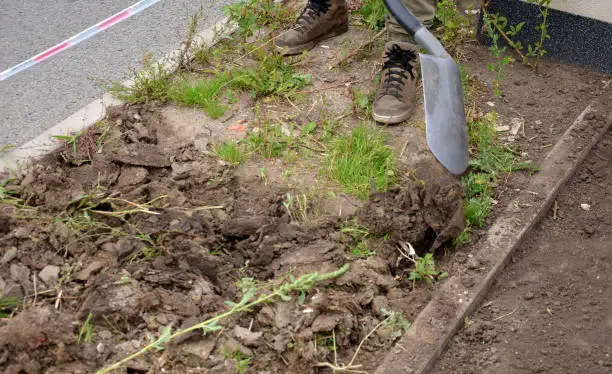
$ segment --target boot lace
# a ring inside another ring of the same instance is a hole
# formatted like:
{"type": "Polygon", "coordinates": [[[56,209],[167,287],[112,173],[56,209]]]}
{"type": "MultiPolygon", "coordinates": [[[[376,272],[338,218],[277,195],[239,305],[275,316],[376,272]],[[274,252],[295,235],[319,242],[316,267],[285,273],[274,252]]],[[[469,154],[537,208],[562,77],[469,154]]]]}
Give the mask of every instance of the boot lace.
{"type": "Polygon", "coordinates": [[[330,7],[330,0],[309,0],[306,6],[300,15],[297,19],[296,23],[294,28],[298,29],[309,25],[319,17],[328,11],[330,7]]]}
{"type": "Polygon", "coordinates": [[[385,61],[383,67],[383,71],[386,71],[384,78],[384,87],[382,95],[390,94],[398,98],[402,98],[402,92],[405,81],[408,77],[407,72],[414,79],[413,67],[412,63],[416,58],[416,53],[412,51],[402,49],[398,44],[393,44],[390,50],[387,51],[385,55],[385,61]]]}

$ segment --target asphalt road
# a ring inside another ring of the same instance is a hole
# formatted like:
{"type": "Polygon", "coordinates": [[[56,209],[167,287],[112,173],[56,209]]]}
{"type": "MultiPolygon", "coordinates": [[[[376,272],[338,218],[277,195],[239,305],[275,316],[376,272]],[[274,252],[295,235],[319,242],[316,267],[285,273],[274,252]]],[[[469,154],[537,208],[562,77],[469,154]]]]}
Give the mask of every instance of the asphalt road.
{"type": "MultiPolygon", "coordinates": [[[[102,91],[99,86],[99,80],[120,80],[127,77],[129,67],[138,67],[139,61],[144,54],[150,52],[159,57],[177,47],[186,33],[189,16],[194,14],[204,2],[204,11],[200,28],[210,27],[222,15],[221,8],[229,0],[162,0],[161,2],[78,45],[17,75],[0,82],[0,148],[6,144],[20,145],[30,140],[67,117],[93,100],[100,98],[102,91]]],[[[20,62],[62,41],[131,5],[139,0],[0,0],[0,71],[20,62]]]]}

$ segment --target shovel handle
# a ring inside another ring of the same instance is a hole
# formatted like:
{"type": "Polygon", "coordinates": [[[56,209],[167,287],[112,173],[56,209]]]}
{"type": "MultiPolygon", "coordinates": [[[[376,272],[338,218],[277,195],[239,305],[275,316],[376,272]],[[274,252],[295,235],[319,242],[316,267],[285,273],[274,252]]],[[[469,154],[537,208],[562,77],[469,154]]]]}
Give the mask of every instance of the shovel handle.
{"type": "Polygon", "coordinates": [[[438,39],[423,26],[417,17],[412,14],[400,0],[383,0],[384,4],[400,25],[414,36],[415,41],[431,54],[440,57],[450,57],[438,39]]]}

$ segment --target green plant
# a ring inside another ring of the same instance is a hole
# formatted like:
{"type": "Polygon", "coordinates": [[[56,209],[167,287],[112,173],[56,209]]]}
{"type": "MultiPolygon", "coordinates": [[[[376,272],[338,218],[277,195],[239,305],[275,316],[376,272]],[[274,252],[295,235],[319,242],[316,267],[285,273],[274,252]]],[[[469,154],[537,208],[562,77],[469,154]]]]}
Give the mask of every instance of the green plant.
{"type": "Polygon", "coordinates": [[[467,226],[467,230],[455,239],[456,243],[466,242],[469,238],[469,228],[474,227],[480,228],[484,226],[492,208],[494,188],[498,179],[501,175],[520,170],[525,170],[532,172],[539,170],[539,166],[529,163],[517,162],[518,150],[500,143],[495,130],[495,125],[498,120],[497,112],[492,112],[468,122],[468,132],[469,142],[473,156],[469,163],[470,168],[468,173],[460,179],[466,192],[466,199],[464,203],[464,207],[467,226]]]}
{"type": "Polygon", "coordinates": [[[244,0],[239,2],[223,6],[222,10],[238,27],[237,31],[240,36],[245,37],[253,36],[254,32],[258,30],[263,26],[268,26],[273,30],[281,28],[288,25],[293,20],[293,11],[279,3],[272,0],[244,0]]]}
{"type": "Polygon", "coordinates": [[[372,113],[373,103],[375,98],[376,92],[366,92],[357,90],[352,92],[353,100],[353,105],[352,109],[355,114],[362,114],[367,119],[372,119],[372,113]]]}
{"type": "Polygon", "coordinates": [[[193,83],[186,81],[180,81],[173,84],[169,90],[168,95],[169,100],[173,101],[179,104],[198,107],[206,112],[213,119],[221,117],[227,111],[227,107],[220,102],[220,92],[229,79],[228,74],[217,74],[211,79],[203,79],[193,83]]]}
{"type": "Polygon", "coordinates": [[[348,247],[350,250],[353,257],[357,259],[364,259],[376,255],[376,252],[369,249],[365,241],[365,240],[371,236],[370,232],[367,228],[363,226],[358,224],[355,220],[346,222],[340,230],[340,232],[349,236],[350,240],[348,247]]]}
{"type": "Polygon", "coordinates": [[[11,189],[6,186],[13,180],[9,179],[4,180],[0,181],[0,204],[4,204],[8,205],[19,206],[23,204],[23,200],[21,199],[18,191],[11,189]]]}
{"type": "Polygon", "coordinates": [[[416,281],[423,281],[427,283],[427,284],[431,284],[435,281],[448,276],[448,273],[439,271],[436,267],[434,258],[432,253],[427,253],[424,257],[417,257],[416,261],[414,262],[415,266],[414,270],[411,271],[408,279],[413,281],[413,288],[416,281]]]}
{"type": "Polygon", "coordinates": [[[385,309],[384,308],[379,311],[385,319],[382,328],[391,331],[390,340],[394,341],[399,338],[409,329],[411,325],[410,321],[406,319],[403,313],[385,309]]]}
{"type": "Polygon", "coordinates": [[[296,141],[290,129],[285,129],[279,124],[265,124],[261,127],[250,131],[246,141],[247,148],[252,152],[256,153],[265,158],[283,157],[288,156],[290,152],[295,152],[297,147],[296,141]]]}
{"type": "Polygon", "coordinates": [[[324,169],[328,176],[340,183],[347,193],[353,194],[362,199],[366,199],[374,186],[378,191],[383,191],[396,182],[396,174],[394,153],[390,147],[385,144],[385,137],[379,129],[369,127],[365,125],[356,126],[349,134],[341,135],[332,140],[328,147],[328,153],[324,161],[324,169]]]}
{"type": "Polygon", "coordinates": [[[379,30],[385,27],[385,19],[388,11],[384,4],[382,0],[363,0],[362,5],[358,12],[361,17],[364,24],[369,28],[373,30],[379,30]]]}
{"type": "Polygon", "coordinates": [[[65,142],[66,146],[72,146],[73,152],[75,154],[77,154],[77,149],[78,145],[77,142],[80,137],[84,134],[85,130],[83,130],[71,136],[65,135],[53,135],[52,138],[65,142]]]}
{"type": "Polygon", "coordinates": [[[15,145],[11,144],[7,144],[3,146],[0,146],[0,155],[6,152],[11,149],[16,147],[15,145]]]}
{"type": "Polygon", "coordinates": [[[470,19],[462,14],[457,10],[457,6],[455,0],[439,0],[436,6],[435,20],[439,23],[437,29],[442,31],[441,39],[444,44],[449,47],[454,47],[459,42],[466,33],[465,30],[470,30],[470,19]]]}
{"type": "Polygon", "coordinates": [[[288,192],[286,195],[286,199],[282,203],[291,219],[294,222],[302,222],[307,220],[311,213],[311,204],[306,194],[292,194],[288,192]]]}
{"type": "Polygon", "coordinates": [[[527,52],[524,54],[524,47],[521,42],[513,39],[523,28],[526,22],[520,22],[515,25],[508,25],[507,18],[498,14],[491,14],[487,12],[486,7],[483,7],[483,22],[486,28],[488,35],[495,45],[500,35],[504,38],[508,45],[512,47],[521,58],[523,63],[534,68],[538,67],[541,57],[545,55],[546,51],[543,46],[545,41],[550,38],[548,31],[548,22],[549,8],[552,0],[526,0],[527,4],[532,4],[537,6],[541,23],[535,27],[539,34],[539,38],[536,43],[527,45],[527,52]]]}
{"type": "Polygon", "coordinates": [[[143,67],[140,71],[135,69],[130,70],[130,82],[126,84],[118,82],[103,83],[103,87],[114,96],[119,99],[133,104],[138,103],[147,103],[153,101],[165,101],[171,86],[171,81],[172,73],[160,63],[152,62],[152,54],[146,54],[142,60],[143,67]]]}
{"type": "Polygon", "coordinates": [[[225,302],[231,309],[185,329],[179,329],[172,333],[172,326],[166,327],[159,338],[153,341],[140,350],[117,362],[97,371],[97,374],[105,374],[122,367],[126,363],[133,359],[141,356],[153,349],[163,350],[166,343],[192,331],[200,330],[205,334],[219,330],[223,327],[217,323],[225,319],[245,312],[249,312],[256,306],[267,303],[276,302],[280,300],[285,301],[289,301],[293,298],[289,294],[296,292],[300,294],[300,299],[307,292],[319,283],[339,277],[348,271],[349,265],[347,264],[337,270],[329,273],[324,274],[312,273],[303,275],[298,278],[290,276],[288,280],[277,286],[271,291],[256,298],[256,288],[251,288],[245,291],[239,303],[227,301],[225,302]]]}
{"type": "Polygon", "coordinates": [[[94,333],[94,329],[92,323],[91,324],[92,313],[89,313],[88,316],[84,322],[80,325],[77,338],[77,341],[79,344],[83,342],[90,343],[93,341],[94,333]]]}
{"type": "Polygon", "coordinates": [[[13,312],[13,310],[21,304],[21,301],[17,298],[9,296],[5,296],[7,297],[0,297],[0,318],[9,318],[13,312]]]}
{"type": "Polygon", "coordinates": [[[504,77],[503,68],[515,60],[511,56],[503,56],[508,47],[499,45],[499,40],[500,34],[496,31],[500,28],[499,23],[503,21],[497,16],[493,17],[489,17],[487,13],[483,17],[483,21],[487,34],[491,41],[489,49],[496,58],[495,63],[488,63],[486,68],[495,73],[495,77],[493,81],[493,92],[496,97],[501,97],[501,82],[504,77]]]}
{"type": "Polygon", "coordinates": [[[237,347],[234,351],[230,351],[225,347],[223,347],[222,351],[225,359],[234,359],[236,362],[235,366],[237,373],[241,374],[245,373],[252,361],[254,357],[249,356],[244,353],[237,347]]]}
{"type": "Polygon", "coordinates": [[[224,141],[213,146],[213,151],[223,160],[235,165],[239,164],[246,159],[246,155],[237,143],[236,141],[224,141]]]}

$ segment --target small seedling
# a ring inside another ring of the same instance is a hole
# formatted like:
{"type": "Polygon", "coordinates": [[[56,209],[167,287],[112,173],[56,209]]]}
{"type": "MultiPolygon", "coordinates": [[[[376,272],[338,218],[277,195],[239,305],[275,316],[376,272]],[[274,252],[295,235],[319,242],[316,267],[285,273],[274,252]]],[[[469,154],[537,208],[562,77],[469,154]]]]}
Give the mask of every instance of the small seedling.
{"type": "Polygon", "coordinates": [[[470,30],[470,19],[459,12],[455,0],[442,0],[437,2],[436,9],[435,18],[439,23],[437,29],[442,31],[441,39],[444,44],[451,49],[454,49],[464,36],[468,34],[467,30],[470,30]]]}
{"type": "Polygon", "coordinates": [[[260,168],[259,169],[259,174],[260,180],[265,184],[263,185],[267,186],[269,181],[268,178],[268,174],[266,169],[264,168],[266,167],[262,167],[260,168]]]}
{"type": "Polygon", "coordinates": [[[427,253],[425,256],[416,258],[415,267],[413,271],[411,271],[408,279],[413,281],[413,288],[415,285],[416,281],[423,281],[429,284],[433,284],[433,282],[448,276],[448,272],[442,272],[437,269],[435,265],[435,261],[432,253],[427,253]]]}
{"type": "Polygon", "coordinates": [[[53,135],[52,138],[65,142],[66,146],[72,146],[73,152],[73,154],[77,154],[77,146],[78,148],[77,142],[80,137],[84,134],[85,130],[83,130],[71,136],[63,135],[53,135]]]}
{"type": "Polygon", "coordinates": [[[89,314],[87,318],[84,323],[80,325],[78,334],[77,339],[77,343],[80,343],[79,344],[83,342],[87,343],[91,343],[93,341],[94,333],[94,329],[92,323],[91,324],[92,313],[89,313],[89,314]]]}
{"type": "Polygon", "coordinates": [[[0,300],[0,318],[9,318],[13,312],[13,310],[19,306],[21,302],[18,298],[7,296],[5,297],[1,297],[0,300]]]}
{"type": "Polygon", "coordinates": [[[245,354],[237,347],[233,352],[223,346],[222,352],[225,359],[234,359],[236,362],[235,366],[237,373],[241,374],[245,373],[254,358],[245,354]]]}
{"type": "Polygon", "coordinates": [[[385,319],[382,328],[386,329],[392,332],[390,337],[392,341],[393,341],[401,337],[411,326],[411,322],[406,319],[403,313],[390,310],[383,309],[379,310],[385,319]]]}
{"type": "Polygon", "coordinates": [[[18,191],[8,188],[7,187],[11,180],[7,179],[0,182],[0,204],[6,204],[8,205],[19,206],[23,204],[23,200],[21,199],[18,191]]]}
{"type": "Polygon", "coordinates": [[[286,210],[289,216],[293,222],[303,222],[307,220],[311,212],[311,205],[308,198],[305,194],[295,194],[287,193],[286,198],[282,203],[286,210]]]}
{"type": "Polygon", "coordinates": [[[355,221],[349,221],[342,227],[340,231],[350,237],[350,242],[348,246],[350,250],[353,257],[357,259],[365,259],[376,255],[376,252],[369,249],[367,245],[365,240],[371,236],[370,232],[365,227],[360,225],[355,221]]]}

